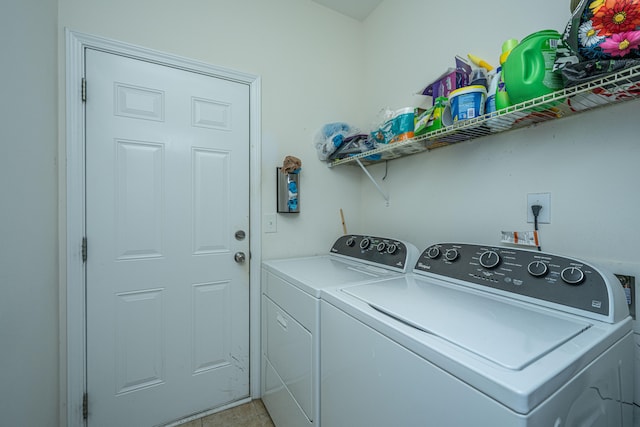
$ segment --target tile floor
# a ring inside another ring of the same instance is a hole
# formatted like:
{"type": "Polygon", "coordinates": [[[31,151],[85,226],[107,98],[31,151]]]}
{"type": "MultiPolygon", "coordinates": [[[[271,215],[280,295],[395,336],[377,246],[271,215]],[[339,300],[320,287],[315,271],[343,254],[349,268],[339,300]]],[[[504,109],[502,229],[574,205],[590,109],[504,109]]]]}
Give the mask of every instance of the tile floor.
{"type": "Polygon", "coordinates": [[[275,427],[262,401],[258,399],[245,404],[194,420],[180,426],[181,427],[275,427]]]}

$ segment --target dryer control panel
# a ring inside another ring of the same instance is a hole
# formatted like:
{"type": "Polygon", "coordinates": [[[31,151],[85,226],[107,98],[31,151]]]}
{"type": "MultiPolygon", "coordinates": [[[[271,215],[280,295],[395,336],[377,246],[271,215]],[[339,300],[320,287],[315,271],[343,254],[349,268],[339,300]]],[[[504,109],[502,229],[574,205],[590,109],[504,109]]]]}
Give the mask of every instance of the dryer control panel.
{"type": "Polygon", "coordinates": [[[330,251],[331,254],[352,259],[369,264],[391,269],[405,273],[412,269],[417,259],[418,251],[416,247],[409,243],[394,239],[364,235],[344,235],[337,239],[330,251]]]}
{"type": "Polygon", "coordinates": [[[574,309],[609,317],[611,301],[608,287],[613,285],[595,267],[578,260],[542,252],[503,247],[453,243],[441,243],[430,246],[422,252],[413,271],[418,274],[433,274],[470,283],[500,291],[570,307],[574,309]]]}

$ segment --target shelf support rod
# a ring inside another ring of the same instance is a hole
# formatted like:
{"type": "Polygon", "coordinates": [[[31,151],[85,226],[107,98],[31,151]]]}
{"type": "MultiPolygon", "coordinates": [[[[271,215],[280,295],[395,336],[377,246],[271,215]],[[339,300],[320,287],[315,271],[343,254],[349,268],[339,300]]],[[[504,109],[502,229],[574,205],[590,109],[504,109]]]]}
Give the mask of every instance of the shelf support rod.
{"type": "Polygon", "coordinates": [[[389,195],[387,195],[366,168],[362,163],[359,158],[354,159],[360,167],[375,186],[376,188],[383,197],[386,203],[386,206],[389,206],[389,195]]]}

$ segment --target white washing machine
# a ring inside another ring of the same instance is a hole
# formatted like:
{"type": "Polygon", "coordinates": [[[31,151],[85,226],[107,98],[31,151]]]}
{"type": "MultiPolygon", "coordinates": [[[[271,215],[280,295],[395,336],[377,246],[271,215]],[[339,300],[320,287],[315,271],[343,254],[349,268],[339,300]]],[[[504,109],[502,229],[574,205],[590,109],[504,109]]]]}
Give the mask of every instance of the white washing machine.
{"type": "Polygon", "coordinates": [[[321,307],[321,416],[323,427],[430,426],[464,427],[473,426],[627,427],[632,425],[634,342],[624,291],[614,276],[582,261],[535,251],[469,244],[438,244],[428,248],[421,254],[413,274],[368,284],[349,285],[323,291],[321,307]]]}
{"type": "Polygon", "coordinates": [[[411,244],[394,239],[357,235],[349,235],[338,238],[327,255],[266,261],[262,264],[262,398],[276,426],[285,427],[319,426],[319,326],[319,300],[321,291],[333,287],[388,279],[402,276],[413,268],[419,254],[417,248],[411,244]]]}

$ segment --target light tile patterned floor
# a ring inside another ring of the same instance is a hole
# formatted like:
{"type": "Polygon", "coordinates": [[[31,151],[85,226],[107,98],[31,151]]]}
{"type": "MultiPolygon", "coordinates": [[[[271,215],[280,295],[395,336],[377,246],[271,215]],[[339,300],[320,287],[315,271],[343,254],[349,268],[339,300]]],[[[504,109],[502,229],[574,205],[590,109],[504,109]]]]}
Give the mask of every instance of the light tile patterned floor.
{"type": "Polygon", "coordinates": [[[189,422],[179,427],[275,427],[262,401],[258,399],[242,405],[195,420],[189,422]]]}

